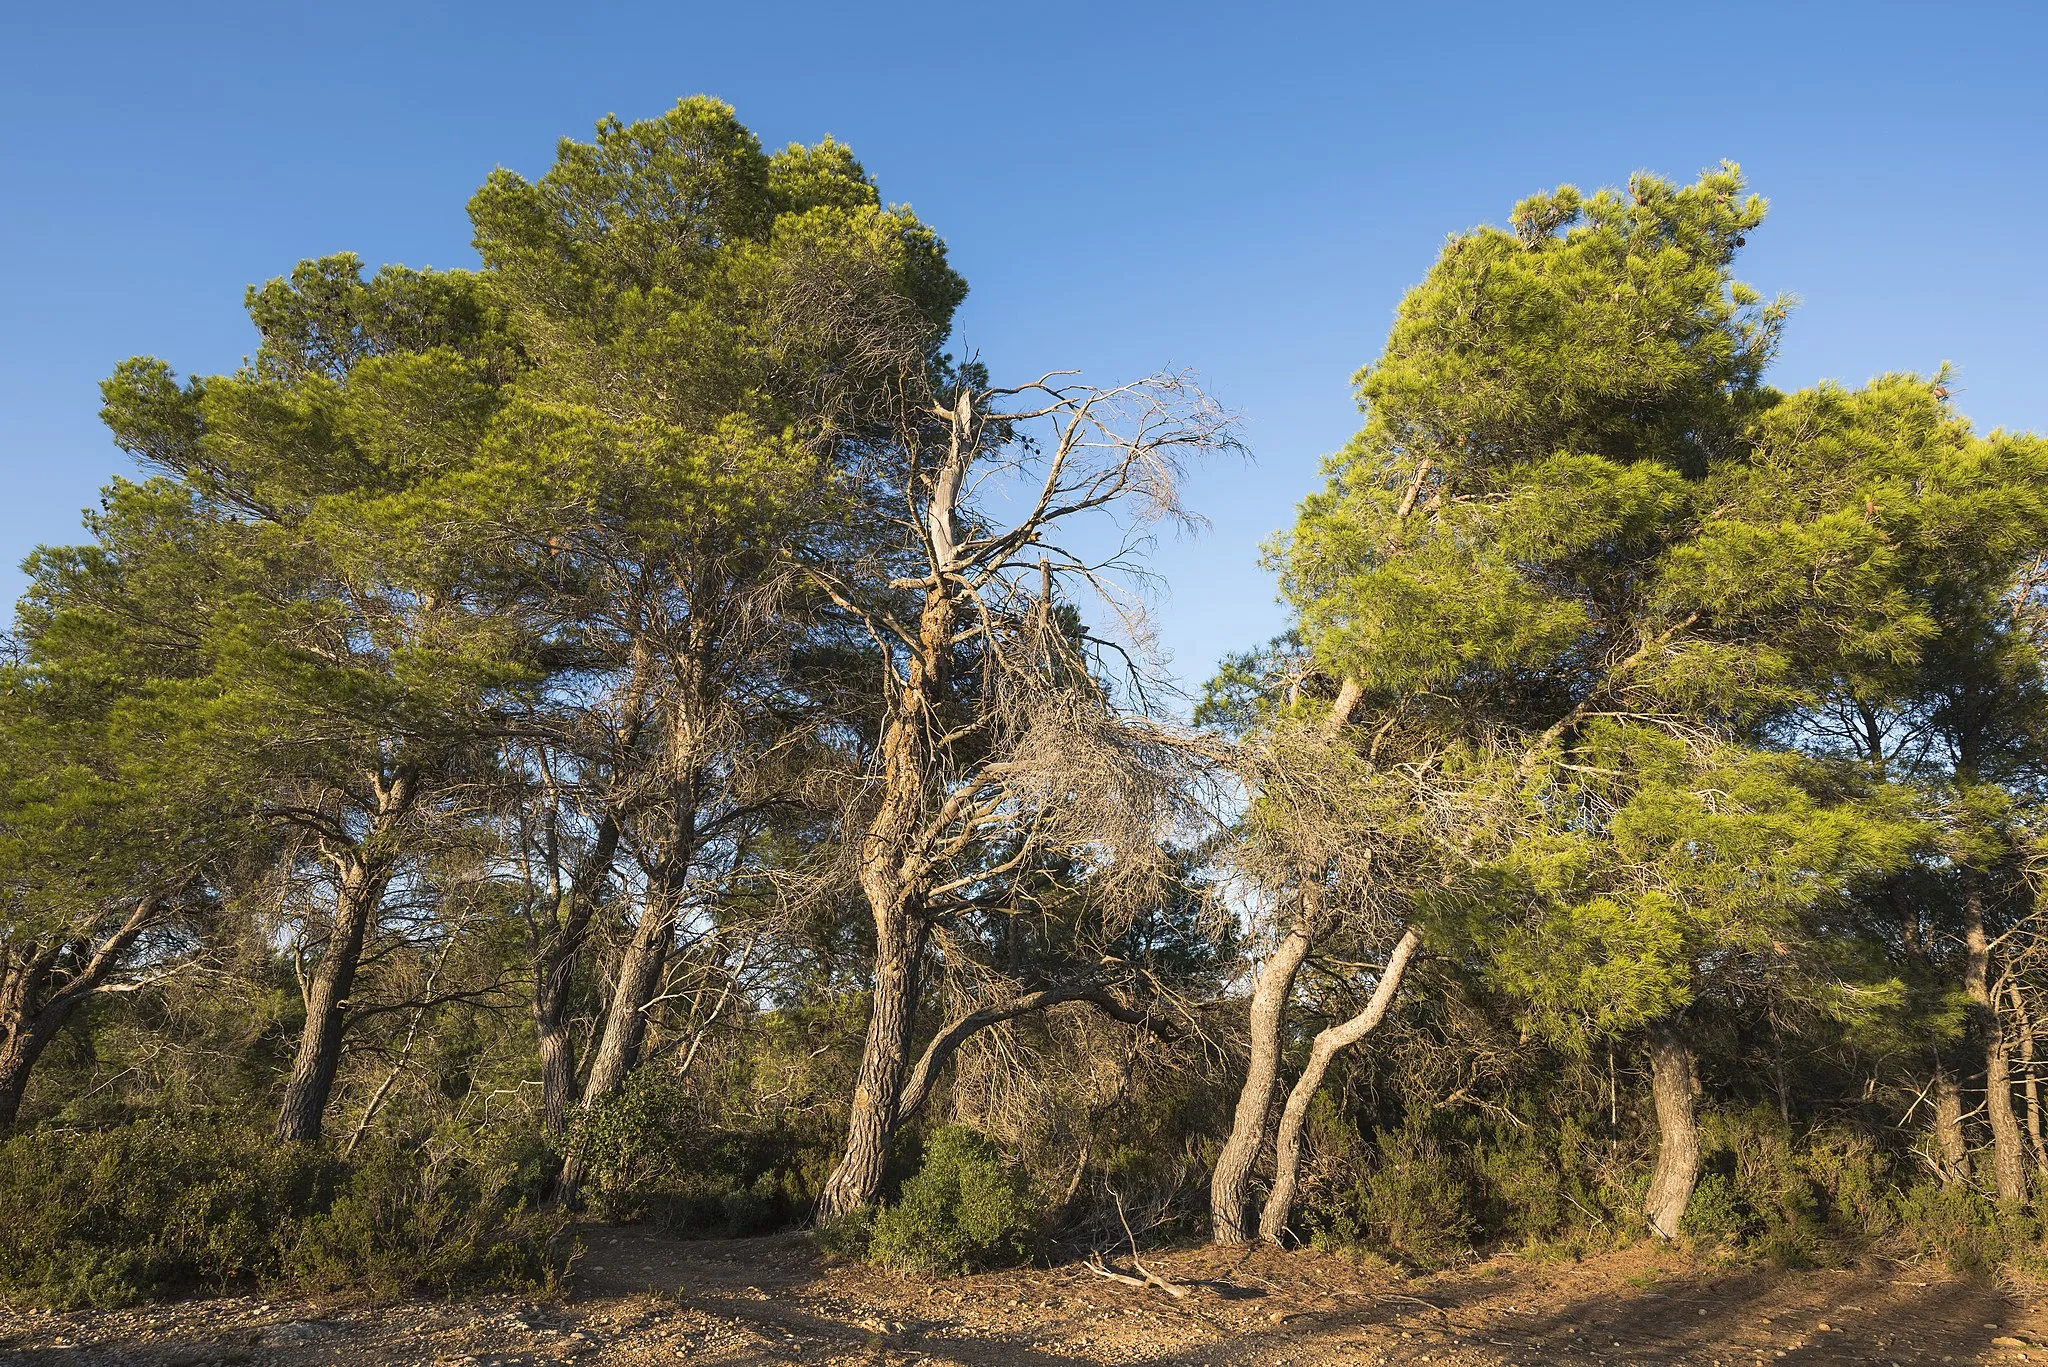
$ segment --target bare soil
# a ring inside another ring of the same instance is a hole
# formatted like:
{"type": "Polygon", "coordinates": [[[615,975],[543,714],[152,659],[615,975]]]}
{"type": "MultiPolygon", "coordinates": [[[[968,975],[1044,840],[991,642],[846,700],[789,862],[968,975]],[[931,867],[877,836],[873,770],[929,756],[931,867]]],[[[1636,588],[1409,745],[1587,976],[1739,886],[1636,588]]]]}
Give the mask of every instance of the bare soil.
{"type": "Polygon", "coordinates": [[[1055,1367],[1060,1364],[1144,1364],[1148,1367],[1348,1367],[1352,1364],[1739,1364],[2048,1362],[2048,1300],[2032,1292],[1881,1260],[1842,1270],[1789,1273],[1706,1263],[1651,1245],[1566,1264],[1505,1257],[1424,1278],[1325,1254],[1197,1249],[1147,1256],[1147,1265],[1187,1289],[1185,1297],[1116,1285],[1079,1264],[928,1281],[821,1258],[800,1237],[685,1242],[638,1230],[587,1226],[566,1294],[556,1302],[501,1296],[370,1306],[246,1296],[148,1306],[116,1313],[0,1314],[0,1363],[100,1367],[107,1364],[402,1364],[615,1367],[654,1363],[736,1367],[800,1363],[839,1367],[1055,1367]]]}

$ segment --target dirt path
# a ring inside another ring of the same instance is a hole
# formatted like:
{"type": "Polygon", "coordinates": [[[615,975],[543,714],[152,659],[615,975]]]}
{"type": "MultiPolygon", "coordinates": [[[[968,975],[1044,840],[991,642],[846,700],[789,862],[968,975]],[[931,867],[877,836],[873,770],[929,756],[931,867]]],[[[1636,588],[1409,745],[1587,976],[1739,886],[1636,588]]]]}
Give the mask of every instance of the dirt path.
{"type": "Polygon", "coordinates": [[[1148,1367],[1348,1367],[1354,1364],[1690,1364],[1743,1367],[1822,1363],[2048,1363],[2048,1306],[1984,1283],[1879,1261],[1848,1270],[1788,1274],[1709,1267],[1650,1246],[1565,1265],[1502,1258],[1457,1272],[1412,1279],[1331,1256],[1198,1249],[1148,1258],[1148,1265],[1190,1288],[1185,1298],[1113,1285],[1079,1266],[1017,1270],[930,1283],[819,1259],[799,1237],[685,1243],[636,1230],[591,1227],[562,1304],[493,1297],[368,1308],[240,1296],[102,1314],[28,1315],[0,1320],[0,1364],[101,1367],[111,1364],[402,1364],[615,1367],[655,1363],[734,1367],[803,1363],[831,1367],[1052,1367],[1056,1364],[1141,1364],[1148,1367]]]}

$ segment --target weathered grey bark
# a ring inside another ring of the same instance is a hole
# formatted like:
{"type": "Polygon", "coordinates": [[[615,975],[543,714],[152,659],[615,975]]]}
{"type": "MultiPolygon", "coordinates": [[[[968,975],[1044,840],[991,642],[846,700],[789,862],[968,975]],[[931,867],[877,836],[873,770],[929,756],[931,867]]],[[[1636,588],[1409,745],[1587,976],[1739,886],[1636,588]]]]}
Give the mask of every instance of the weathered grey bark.
{"type": "Polygon", "coordinates": [[[1280,1030],[1294,981],[1314,939],[1311,928],[1298,925],[1280,941],[1255,981],[1249,1009],[1249,1055],[1247,1071],[1234,1114],[1232,1129],[1218,1158],[1211,1183],[1212,1242],[1239,1246],[1249,1242],[1247,1215],[1251,1174],[1264,1144],[1267,1120],[1275,1089],[1280,1051],[1280,1030]]]}
{"type": "Polygon", "coordinates": [[[1985,1108],[1993,1139],[1994,1184],[2000,1201],[2025,1201],[2027,1190],[2024,1144],[2013,1098],[2007,1042],[1990,970],[1990,942],[1985,924],[1981,886],[1973,873],[1965,901],[1966,990],[1973,1003],[1985,1059],[1985,1108]]]}
{"type": "Polygon", "coordinates": [[[123,965],[129,950],[160,916],[163,903],[154,898],[137,901],[122,921],[96,945],[66,939],[0,948],[0,1130],[11,1126],[18,1115],[32,1070],[46,1049],[89,997],[104,988],[123,965]],[[74,965],[65,972],[67,957],[74,965]]]}
{"type": "Polygon", "coordinates": [[[818,1216],[828,1220],[874,1204],[879,1196],[891,1140],[899,1123],[917,1001],[919,963],[929,929],[923,912],[930,865],[917,835],[924,815],[931,768],[929,719],[948,693],[959,607],[947,578],[955,546],[955,506],[971,449],[964,441],[966,414],[963,406],[952,452],[939,473],[927,520],[935,574],[919,613],[917,643],[901,680],[892,680],[889,707],[880,742],[881,794],[858,853],[858,879],[874,920],[876,941],[871,1013],[851,1107],[846,1148],[821,1192],[818,1216]]]}
{"type": "Polygon", "coordinates": [[[1654,1232],[1666,1239],[1675,1238],[1699,1177],[1701,1154],[1695,1107],[1695,1058],[1673,1024],[1665,1022],[1652,1029],[1648,1048],[1653,1102],[1659,1130],[1658,1153],[1644,1207],[1654,1232]]]}
{"type": "Polygon", "coordinates": [[[819,1213],[822,1218],[836,1217],[875,1203],[879,1196],[891,1141],[901,1119],[900,1105],[909,1069],[908,1059],[917,997],[918,962],[923,950],[924,926],[908,917],[892,917],[887,925],[878,925],[878,941],[870,1020],[854,1092],[845,1151],[821,1194],[819,1213]]]}
{"type": "Polygon", "coordinates": [[[1281,1245],[1291,1215],[1298,1179],[1303,1130],[1308,1109],[1335,1055],[1375,1030],[1391,1008],[1421,938],[1411,926],[1404,929],[1393,948],[1365,1007],[1350,1019],[1319,1032],[1313,1042],[1308,1060],[1288,1097],[1276,1136],[1276,1175],[1261,1216],[1259,1231],[1262,1241],[1281,1245]]]}
{"type": "MultiPolygon", "coordinates": [[[[1211,1183],[1212,1242],[1240,1246],[1251,1241],[1247,1218],[1251,1175],[1262,1151],[1278,1071],[1281,1027],[1299,968],[1323,929],[1320,899],[1305,894],[1295,926],[1282,938],[1255,981],[1248,1010],[1249,1054],[1246,1077],[1233,1116],[1232,1129],[1218,1157],[1211,1183]]],[[[1359,684],[1347,676],[1324,724],[1326,733],[1334,735],[1347,723],[1362,694],[1359,684]]]]}

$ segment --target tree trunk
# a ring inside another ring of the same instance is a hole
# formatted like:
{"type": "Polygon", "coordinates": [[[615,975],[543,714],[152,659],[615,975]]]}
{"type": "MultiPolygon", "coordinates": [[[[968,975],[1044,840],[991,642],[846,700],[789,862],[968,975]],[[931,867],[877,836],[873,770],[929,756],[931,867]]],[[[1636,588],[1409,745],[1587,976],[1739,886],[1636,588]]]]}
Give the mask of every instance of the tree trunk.
{"type": "Polygon", "coordinates": [[[2022,1133],[2014,1106],[2007,1046],[2003,1031],[1995,1023],[1986,1046],[1986,1078],[1987,1114],[1992,1128],[1996,1187],[2000,1201],[2023,1202],[2027,1197],[2027,1180],[2022,1133]]]}
{"type": "Polygon", "coordinates": [[[1310,1056],[1286,1103],[1276,1138],[1276,1170],[1274,1183],[1263,1210],[1259,1230],[1262,1240],[1281,1245],[1291,1214],[1297,1186],[1303,1128],[1307,1111],[1334,1055],[1370,1034],[1386,1016],[1399,990],[1412,957],[1419,946],[1419,936],[1413,928],[1404,928],[1365,1007],[1349,1020],[1319,1032],[1312,1045],[1310,1056]]]}
{"type": "Polygon", "coordinates": [[[852,1103],[846,1148],[820,1195],[818,1218],[831,1219],[872,1204],[878,1198],[906,1079],[918,992],[917,973],[928,929],[922,900],[930,885],[928,843],[919,838],[934,759],[929,735],[930,713],[944,697],[950,679],[957,608],[946,580],[954,544],[953,508],[966,458],[956,433],[954,456],[939,473],[940,490],[927,511],[937,582],[926,593],[919,619],[918,645],[899,684],[893,684],[880,746],[881,796],[862,837],[858,877],[876,927],[875,970],[870,1019],[852,1103]]]}
{"type": "MultiPolygon", "coordinates": [[[[1299,921],[1278,946],[1255,983],[1249,1009],[1250,1054],[1246,1078],[1234,1113],[1232,1130],[1218,1158],[1211,1184],[1212,1241],[1222,1245],[1242,1245],[1250,1242],[1246,1218],[1251,1174],[1262,1150],[1277,1075],[1280,1031],[1299,967],[1322,929],[1320,900],[1305,894],[1299,921]]],[[[1334,737],[1347,725],[1363,694],[1356,678],[1345,676],[1322,724],[1325,736],[1334,737]]],[[[1402,510],[1404,516],[1428,471],[1429,463],[1424,461],[1402,510]]]]}
{"type": "Polygon", "coordinates": [[[340,1060],[350,997],[368,929],[379,908],[389,879],[389,872],[352,861],[343,872],[328,940],[305,991],[306,1015],[299,1046],[284,1092],[277,1129],[279,1139],[289,1142],[315,1143],[321,1138],[324,1115],[340,1060]]]}
{"type": "Polygon", "coordinates": [[[2034,1024],[2017,982],[2010,982],[2007,987],[2017,1025],[2023,1072],[2022,1084],[2026,1107],[2026,1123],[2030,1148],[2038,1172],[2048,1177],[2048,1151],[2044,1151],[2040,1090],[2036,1067],[2036,1050],[2037,1040],[2034,1024]]]}
{"type": "Polygon", "coordinates": [[[1944,1065],[1938,1063],[1930,1088],[1933,1113],[1933,1128],[1937,1153],[1937,1171],[1944,1183],[1956,1183],[1967,1175],[1968,1150],[1963,1120],[1961,1093],[1954,1074],[1944,1065]]]}
{"type": "Polygon", "coordinates": [[[32,1069],[48,1045],[63,1028],[82,998],[73,997],[36,1012],[27,1019],[0,1026],[0,1131],[11,1127],[16,1119],[32,1069]]]}
{"type": "MultiPolygon", "coordinates": [[[[650,880],[649,899],[621,963],[580,1100],[584,1112],[621,1091],[638,1062],[648,1023],[647,1009],[662,982],[673,946],[688,862],[689,838],[684,836],[684,849],[671,856],[671,868],[663,878],[650,880]]],[[[555,1200],[571,1207],[578,1201],[586,1170],[582,1146],[572,1145],[556,1181],[555,1200]]],[[[688,822],[695,823],[694,807],[683,813],[688,822]]],[[[679,828],[693,833],[693,825],[679,828]]]]}
{"type": "Polygon", "coordinates": [[[1692,1052],[1671,1024],[1665,1023],[1652,1029],[1649,1046],[1653,1100],[1659,1129],[1658,1153],[1644,1208],[1654,1231],[1662,1238],[1674,1239],[1698,1179],[1701,1157],[1695,1106],[1695,1066],[1692,1052]]]}
{"type": "Polygon", "coordinates": [[[80,1005],[123,967],[130,948],[162,916],[163,900],[152,898],[136,902],[118,926],[109,931],[81,964],[74,959],[69,976],[61,976],[67,943],[30,942],[10,949],[0,944],[0,1131],[14,1125],[32,1070],[48,1045],[63,1029],[80,1005]]]}
{"type": "Polygon", "coordinates": [[[1262,1149],[1278,1070],[1281,1024],[1297,973],[1313,942],[1312,926],[1298,924],[1280,942],[1255,981],[1249,1008],[1250,1053],[1246,1077],[1235,1110],[1232,1130],[1218,1158],[1211,1182],[1212,1241],[1222,1245],[1240,1245],[1250,1242],[1246,1218],[1251,1174],[1262,1149]]]}
{"type": "Polygon", "coordinates": [[[657,905],[647,908],[622,959],[616,983],[583,1090],[584,1109],[620,1091],[632,1069],[637,1065],[648,1022],[647,1009],[662,981],[674,942],[679,909],[672,892],[659,892],[657,905]]]}
{"type": "Polygon", "coordinates": [[[570,1114],[576,1099],[576,1055],[568,1021],[568,1005],[577,963],[596,905],[598,888],[616,853],[619,827],[615,815],[607,814],[599,825],[593,844],[572,874],[568,889],[554,889],[552,924],[545,936],[538,936],[534,951],[531,1007],[542,1074],[544,1127],[547,1133],[559,1137],[567,1134],[570,1114]]]}
{"type": "Polygon", "coordinates": [[[2000,1201],[2023,1202],[2027,1195],[2024,1147],[2013,1099],[2007,1046],[1990,971],[1990,944],[1984,920],[1982,891],[1975,871],[1967,871],[1969,886],[1965,901],[1966,989],[1976,1009],[1975,1013],[1985,1054],[1985,1108],[1993,1139],[1993,1162],[1996,1190],[2000,1201]]]}
{"type": "Polygon", "coordinates": [[[909,1055],[917,996],[917,961],[923,946],[922,929],[901,913],[877,916],[876,968],[871,1014],[853,1098],[845,1152],[825,1185],[819,1204],[819,1218],[829,1219],[875,1203],[878,1199],[909,1066],[909,1055]]]}

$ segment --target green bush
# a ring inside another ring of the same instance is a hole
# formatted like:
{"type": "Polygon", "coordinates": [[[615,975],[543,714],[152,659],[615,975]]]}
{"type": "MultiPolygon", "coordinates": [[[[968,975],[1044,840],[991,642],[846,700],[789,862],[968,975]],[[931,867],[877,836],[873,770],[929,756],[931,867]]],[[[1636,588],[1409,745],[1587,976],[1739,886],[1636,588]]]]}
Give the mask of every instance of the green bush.
{"type": "Polygon", "coordinates": [[[280,1280],[296,1288],[323,1290],[352,1289],[385,1299],[421,1290],[441,1294],[472,1285],[525,1290],[547,1285],[556,1267],[557,1244],[566,1230],[566,1215],[536,1208],[529,1164],[486,1157],[435,1163],[393,1144],[384,1144],[354,1165],[329,1206],[303,1218],[280,1238],[280,1280]]]}
{"type": "Polygon", "coordinates": [[[435,1162],[396,1147],[381,1148],[351,1165],[320,1146],[280,1145],[260,1131],[228,1124],[154,1121],[94,1131],[30,1130],[0,1144],[0,1297],[54,1307],[116,1308],[150,1297],[254,1283],[292,1289],[354,1289],[378,1295],[479,1285],[525,1288],[545,1281],[563,1220],[528,1208],[538,1164],[460,1157],[435,1162]]]}
{"type": "Polygon", "coordinates": [[[868,1255],[873,1262],[902,1269],[939,1275],[1019,1262],[1028,1254],[1035,1213],[1023,1180],[992,1142],[968,1127],[950,1126],[935,1130],[926,1140],[922,1167],[902,1186],[898,1200],[876,1213],[868,1255]]]}
{"type": "Polygon", "coordinates": [[[755,1128],[711,1128],[700,1121],[703,1100],[686,1082],[645,1072],[585,1116],[578,1135],[590,1170],[589,1194],[597,1213],[614,1222],[645,1221],[670,1232],[746,1236],[785,1228],[801,1220],[814,1203],[833,1156],[833,1139],[770,1124],[755,1128]]]}
{"type": "Polygon", "coordinates": [[[144,1124],[93,1132],[29,1131],[0,1144],[0,1293],[34,1303],[109,1309],[175,1290],[210,1290],[276,1273],[276,1234],[330,1202],[341,1169],[322,1151],[277,1144],[231,1126],[144,1124]]]}

